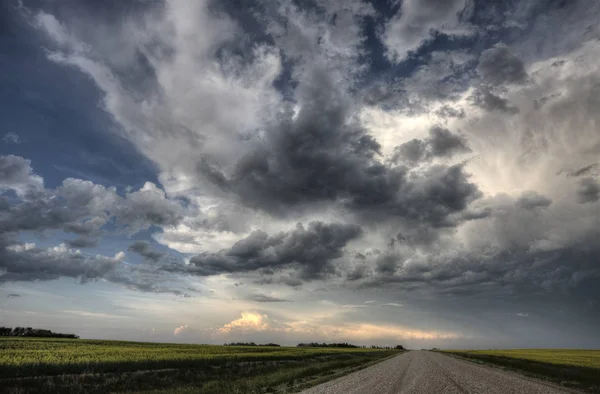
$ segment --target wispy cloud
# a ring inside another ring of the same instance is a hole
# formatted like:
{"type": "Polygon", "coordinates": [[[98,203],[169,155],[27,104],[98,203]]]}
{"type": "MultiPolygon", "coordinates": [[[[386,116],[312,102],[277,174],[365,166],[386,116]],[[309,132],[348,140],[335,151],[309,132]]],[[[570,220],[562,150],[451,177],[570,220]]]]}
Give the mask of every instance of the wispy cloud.
{"type": "Polygon", "coordinates": [[[283,302],[293,302],[290,300],[284,299],[277,297],[271,296],[264,294],[260,293],[256,293],[251,295],[247,297],[248,300],[262,303],[283,302]]]}
{"type": "Polygon", "coordinates": [[[18,135],[16,133],[10,132],[3,136],[2,141],[6,143],[19,144],[22,142],[18,135]]]}
{"type": "Polygon", "coordinates": [[[61,310],[62,313],[70,314],[88,318],[109,319],[130,319],[130,316],[126,316],[110,314],[93,312],[88,311],[76,310],[61,310]]]}

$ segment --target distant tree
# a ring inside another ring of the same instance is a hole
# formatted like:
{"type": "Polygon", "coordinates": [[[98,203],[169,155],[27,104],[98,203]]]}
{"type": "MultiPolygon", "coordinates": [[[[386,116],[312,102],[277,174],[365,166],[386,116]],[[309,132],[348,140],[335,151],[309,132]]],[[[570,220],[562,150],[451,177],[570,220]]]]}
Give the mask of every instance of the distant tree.
{"type": "Polygon", "coordinates": [[[395,349],[401,350],[404,350],[404,347],[401,345],[397,345],[396,344],[395,349]]]}
{"type": "Polygon", "coordinates": [[[277,347],[281,346],[279,344],[271,343],[261,344],[257,344],[254,342],[232,342],[230,343],[225,343],[224,346],[266,346],[277,347]]]}
{"type": "Polygon", "coordinates": [[[79,336],[72,334],[55,333],[49,330],[43,329],[37,329],[29,327],[26,328],[22,327],[17,327],[13,328],[7,327],[0,327],[0,336],[12,336],[35,337],[43,337],[64,338],[68,338],[75,339],[79,338],[79,336]]]}
{"type": "Polygon", "coordinates": [[[347,343],[329,343],[331,344],[323,343],[311,342],[309,343],[300,343],[296,346],[299,347],[318,347],[339,348],[359,348],[360,346],[355,345],[347,343]]]}

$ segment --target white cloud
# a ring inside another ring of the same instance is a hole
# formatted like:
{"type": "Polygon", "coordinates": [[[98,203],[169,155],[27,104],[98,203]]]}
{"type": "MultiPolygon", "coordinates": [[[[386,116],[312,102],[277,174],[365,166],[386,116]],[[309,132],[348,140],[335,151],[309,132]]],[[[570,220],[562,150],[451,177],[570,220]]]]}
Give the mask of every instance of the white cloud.
{"type": "Polygon", "coordinates": [[[268,321],[268,315],[252,312],[242,312],[241,317],[230,322],[224,325],[217,330],[220,333],[229,333],[233,331],[264,331],[269,329],[270,325],[268,321]]]}
{"type": "Polygon", "coordinates": [[[176,336],[181,334],[187,330],[189,329],[189,325],[182,325],[174,329],[173,334],[176,336]]]}
{"type": "Polygon", "coordinates": [[[263,332],[277,335],[290,334],[300,338],[323,338],[329,341],[356,341],[363,343],[374,340],[386,340],[390,341],[456,339],[463,336],[453,332],[432,331],[409,328],[397,325],[384,324],[356,323],[340,322],[334,325],[318,320],[277,321],[270,319],[268,315],[252,312],[243,312],[242,317],[224,325],[216,330],[221,335],[239,332],[240,333],[256,333],[263,332]]]}
{"type": "Polygon", "coordinates": [[[73,315],[79,316],[87,318],[108,319],[130,319],[130,316],[126,316],[110,314],[93,312],[88,311],[74,310],[61,310],[60,312],[68,314],[73,315]]]}
{"type": "Polygon", "coordinates": [[[21,144],[22,142],[20,138],[17,133],[9,132],[11,133],[6,133],[2,139],[2,141],[6,142],[7,143],[17,144],[21,144]]]}

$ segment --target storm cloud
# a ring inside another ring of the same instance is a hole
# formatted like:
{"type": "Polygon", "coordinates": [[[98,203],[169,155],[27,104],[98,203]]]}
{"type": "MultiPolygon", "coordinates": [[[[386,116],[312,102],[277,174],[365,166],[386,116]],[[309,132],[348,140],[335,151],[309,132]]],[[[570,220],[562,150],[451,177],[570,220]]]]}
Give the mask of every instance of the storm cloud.
{"type": "Polygon", "coordinates": [[[164,255],[164,253],[153,250],[149,242],[145,241],[137,241],[128,247],[128,250],[132,251],[139,254],[145,259],[154,262],[158,262],[164,255]]]}
{"type": "Polygon", "coordinates": [[[488,88],[484,87],[476,90],[471,97],[473,105],[488,111],[494,111],[503,112],[507,114],[515,114],[519,112],[518,108],[512,105],[507,99],[497,95],[488,88]]]}
{"type": "Polygon", "coordinates": [[[299,223],[294,230],[284,232],[271,236],[261,231],[254,231],[248,237],[236,242],[229,250],[223,250],[218,253],[202,254],[191,257],[189,266],[169,268],[176,270],[181,270],[203,276],[225,273],[247,272],[262,269],[276,269],[291,268],[296,270],[301,278],[307,280],[322,278],[333,272],[334,268],[332,261],[343,256],[343,250],[348,242],[362,235],[362,230],[359,226],[350,224],[327,224],[320,222],[310,222],[306,228],[299,223]]]}
{"type": "Polygon", "coordinates": [[[523,61],[517,56],[504,44],[498,44],[493,47],[486,50],[481,54],[477,70],[485,82],[495,86],[509,84],[522,84],[526,82],[528,77],[523,61]]]}
{"type": "MultiPolygon", "coordinates": [[[[377,2],[351,0],[346,2],[281,0],[256,3],[251,8],[231,1],[147,2],[132,8],[117,3],[99,10],[84,2],[73,8],[57,3],[19,2],[8,8],[10,45],[0,39],[8,54],[0,67],[11,79],[0,80],[1,90],[9,95],[0,123],[19,137],[1,140],[0,171],[0,288],[24,295],[36,287],[62,295],[74,282],[86,303],[99,294],[119,294],[102,300],[139,314],[137,322],[168,322],[169,341],[174,327],[191,327],[178,340],[198,334],[198,342],[214,327],[244,327],[246,335],[265,335],[354,335],[351,330],[318,331],[315,327],[387,327],[415,322],[413,327],[385,332],[450,332],[469,346],[594,344],[598,339],[599,219],[600,79],[600,4],[592,1],[564,2],[493,3],[476,0],[377,2]],[[400,306],[393,315],[380,305],[400,306]],[[130,290],[146,293],[125,298],[130,290]]],[[[8,301],[20,308],[27,297],[8,301]]]]}
{"type": "Polygon", "coordinates": [[[580,203],[589,203],[598,201],[600,198],[600,182],[593,178],[587,178],[580,179],[579,186],[577,193],[578,199],[580,203]]]}
{"type": "Polygon", "coordinates": [[[423,161],[427,161],[436,158],[449,158],[456,154],[467,153],[471,151],[465,138],[459,135],[453,134],[450,130],[437,126],[430,129],[429,134],[429,138],[425,139],[414,139],[395,148],[393,161],[404,160],[408,162],[417,164],[423,161]]]}

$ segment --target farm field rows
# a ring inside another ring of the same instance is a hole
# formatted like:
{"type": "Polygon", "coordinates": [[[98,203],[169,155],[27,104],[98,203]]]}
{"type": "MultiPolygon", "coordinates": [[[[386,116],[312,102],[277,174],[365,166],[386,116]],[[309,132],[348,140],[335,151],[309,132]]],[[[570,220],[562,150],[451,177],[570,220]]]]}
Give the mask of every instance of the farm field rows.
{"type": "Polygon", "coordinates": [[[600,368],[600,350],[584,350],[562,349],[509,349],[505,350],[466,350],[448,351],[450,352],[467,353],[475,355],[483,355],[505,357],[562,365],[596,368],[600,368]]]}
{"type": "Polygon", "coordinates": [[[292,392],[307,386],[311,382],[317,382],[397,354],[399,352],[356,348],[316,348],[163,344],[138,342],[36,338],[13,338],[0,338],[0,385],[12,392],[125,392],[196,392],[203,393],[250,392],[277,387],[279,392],[292,392]]]}
{"type": "Polygon", "coordinates": [[[492,364],[523,373],[527,375],[552,381],[567,387],[575,388],[593,393],[600,393],[600,350],[558,349],[509,349],[505,350],[447,350],[443,351],[472,361],[492,364]]]}

